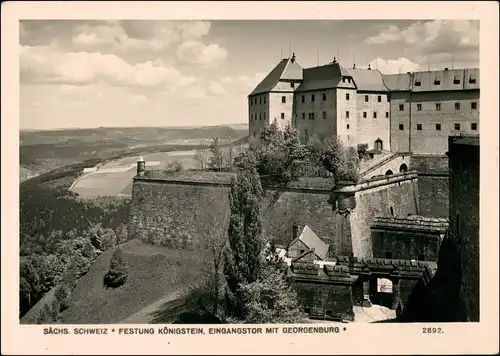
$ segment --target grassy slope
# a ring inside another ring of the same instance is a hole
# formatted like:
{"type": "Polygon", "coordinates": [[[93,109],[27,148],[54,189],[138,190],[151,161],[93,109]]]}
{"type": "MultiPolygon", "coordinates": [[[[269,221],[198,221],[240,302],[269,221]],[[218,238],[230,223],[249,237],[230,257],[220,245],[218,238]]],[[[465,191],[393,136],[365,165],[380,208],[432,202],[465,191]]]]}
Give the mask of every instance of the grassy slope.
{"type": "MultiPolygon", "coordinates": [[[[161,300],[182,288],[187,281],[194,282],[199,278],[201,269],[199,253],[192,251],[183,251],[143,244],[135,239],[121,245],[125,261],[128,265],[129,271],[128,279],[124,285],[116,289],[106,289],[103,285],[103,278],[108,269],[112,250],[105,251],[94,263],[87,274],[80,279],[71,296],[71,307],[61,314],[61,322],[65,324],[94,324],[119,323],[161,300]]],[[[44,299],[22,318],[21,323],[26,324],[34,323],[35,311],[39,312],[48,299],[44,299]]],[[[144,315],[139,322],[144,322],[144,315]]]]}

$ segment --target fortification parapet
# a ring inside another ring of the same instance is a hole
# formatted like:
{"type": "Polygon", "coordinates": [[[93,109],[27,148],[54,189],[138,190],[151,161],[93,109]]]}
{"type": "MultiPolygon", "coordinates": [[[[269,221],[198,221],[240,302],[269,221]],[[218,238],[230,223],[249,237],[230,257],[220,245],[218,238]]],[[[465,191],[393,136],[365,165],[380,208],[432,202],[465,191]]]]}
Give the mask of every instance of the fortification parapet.
{"type": "Polygon", "coordinates": [[[295,262],[294,261],[291,265],[291,269],[294,274],[314,275],[318,275],[319,269],[319,265],[311,263],[295,262]]]}
{"type": "Polygon", "coordinates": [[[350,277],[350,271],[348,266],[327,265],[326,265],[322,267],[324,272],[327,276],[346,277],[350,277]]]}
{"type": "Polygon", "coordinates": [[[417,173],[412,171],[413,172],[404,172],[388,176],[374,177],[370,179],[360,181],[356,183],[342,181],[337,183],[331,192],[331,196],[330,201],[333,206],[335,211],[341,214],[348,213],[356,208],[356,193],[366,190],[380,187],[405,181],[417,179],[417,173]]]}

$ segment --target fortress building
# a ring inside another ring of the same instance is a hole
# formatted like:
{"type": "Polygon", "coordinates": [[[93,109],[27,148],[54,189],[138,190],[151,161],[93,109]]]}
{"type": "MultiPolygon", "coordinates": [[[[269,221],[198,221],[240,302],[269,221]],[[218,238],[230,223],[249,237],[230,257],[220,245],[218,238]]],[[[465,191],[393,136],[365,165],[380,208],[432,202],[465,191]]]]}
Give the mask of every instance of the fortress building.
{"type": "Polygon", "coordinates": [[[374,69],[345,68],[335,59],[327,65],[302,69],[294,53],[291,58],[283,59],[257,86],[248,96],[249,114],[249,135],[258,137],[262,128],[276,120],[282,129],[290,122],[299,129],[302,141],[313,135],[323,138],[336,135],[346,144],[353,146],[366,143],[370,149],[421,154],[444,154],[447,149],[449,135],[478,133],[479,109],[479,69],[464,69],[418,72],[390,75],[385,75],[374,69]]]}

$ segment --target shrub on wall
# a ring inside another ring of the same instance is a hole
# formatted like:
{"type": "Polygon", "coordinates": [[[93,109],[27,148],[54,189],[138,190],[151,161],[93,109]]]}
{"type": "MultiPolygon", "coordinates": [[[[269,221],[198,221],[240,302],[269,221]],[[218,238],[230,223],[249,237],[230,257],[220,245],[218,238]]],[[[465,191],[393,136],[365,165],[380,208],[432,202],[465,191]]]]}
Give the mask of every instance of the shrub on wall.
{"type": "Polygon", "coordinates": [[[54,299],[58,304],[58,308],[59,312],[61,312],[69,307],[69,299],[70,291],[67,285],[63,283],[63,284],[59,285],[55,291],[54,299]]]}
{"type": "Polygon", "coordinates": [[[105,286],[112,288],[116,288],[124,284],[128,276],[128,270],[125,262],[123,259],[123,255],[121,250],[118,246],[114,251],[110,261],[110,269],[104,277],[104,282],[105,286]]]}
{"type": "Polygon", "coordinates": [[[166,170],[169,171],[174,172],[178,172],[182,170],[183,169],[183,165],[181,161],[177,160],[174,161],[169,163],[166,170]]]}
{"type": "Polygon", "coordinates": [[[368,144],[364,143],[365,144],[358,144],[357,147],[358,157],[359,159],[363,159],[366,158],[368,149],[368,144]]]}

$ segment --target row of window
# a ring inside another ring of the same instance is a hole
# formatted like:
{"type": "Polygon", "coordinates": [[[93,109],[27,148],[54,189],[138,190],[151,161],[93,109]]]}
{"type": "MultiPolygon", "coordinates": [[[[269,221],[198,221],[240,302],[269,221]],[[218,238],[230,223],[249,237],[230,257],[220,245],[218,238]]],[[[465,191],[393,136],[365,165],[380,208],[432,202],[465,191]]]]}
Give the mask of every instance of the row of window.
{"type": "MultiPolygon", "coordinates": [[[[477,102],[471,102],[470,105],[471,110],[477,110],[477,102]]],[[[435,110],[437,111],[441,111],[441,103],[435,103],[435,110]]],[[[455,102],[455,110],[460,110],[461,106],[461,103],[457,102],[456,104],[455,102]]],[[[421,111],[422,109],[422,104],[416,104],[416,107],[417,111],[421,111]]],[[[404,104],[400,104],[399,107],[399,111],[404,111],[404,104]]]]}
{"type": "MultiPolygon", "coordinates": [[[[365,102],[369,102],[369,97],[370,96],[366,95],[365,94],[364,99],[365,102]]],[[[382,96],[378,95],[377,98],[377,100],[379,103],[382,102],[382,96]]]]}
{"type": "MultiPolygon", "coordinates": [[[[326,101],[327,96],[326,95],[324,92],[322,95],[322,101],[326,101]]],[[[315,102],[315,94],[311,94],[311,102],[315,102]]],[[[305,95],[302,95],[301,98],[301,102],[304,103],[305,103],[305,95]]]]}
{"type": "MultiPolygon", "coordinates": [[[[373,118],[376,119],[377,117],[377,112],[373,112],[373,118]]],[[[363,114],[363,118],[367,118],[367,112],[364,111],[363,114]]],[[[385,118],[389,118],[389,112],[385,112],[385,118]]]]}
{"type": "MultiPolygon", "coordinates": [[[[454,126],[454,130],[456,131],[460,131],[461,129],[461,124],[459,123],[455,123],[454,126]]],[[[474,131],[478,130],[477,129],[477,123],[471,123],[470,125],[470,129],[474,131]]],[[[437,123],[436,122],[435,127],[436,131],[441,131],[442,127],[441,124],[437,123]]],[[[424,128],[423,127],[422,124],[416,124],[416,129],[420,131],[424,128]]],[[[404,130],[404,124],[399,124],[399,130],[404,130]]]]}
{"type": "Polygon", "coordinates": [[[267,100],[266,101],[267,97],[263,96],[265,97],[251,97],[250,99],[250,103],[251,107],[253,105],[262,104],[266,104],[267,100]]]}
{"type": "MultiPolygon", "coordinates": [[[[268,103],[265,96],[263,97],[250,97],[250,105],[264,104],[268,103]]],[[[471,110],[477,110],[477,102],[471,102],[471,110]]],[[[441,111],[441,103],[436,103],[436,111],[441,111]]],[[[369,95],[364,95],[364,101],[369,103],[369,95]]],[[[460,110],[460,103],[455,103],[455,110],[460,110]]],[[[404,112],[404,104],[399,104],[399,110],[404,112]]],[[[417,111],[422,111],[422,104],[417,104],[417,111]]],[[[377,98],[377,102],[382,102],[382,96],[378,94],[377,98]]],[[[315,94],[311,94],[311,102],[315,102],[315,94]]],[[[301,103],[305,103],[305,95],[301,95],[301,103]]],[[[322,95],[322,101],[326,101],[326,96],[325,92],[322,95]]],[[[346,92],[346,100],[349,101],[350,99],[350,94],[346,92]]],[[[282,96],[282,103],[286,103],[286,96],[282,96]]],[[[389,98],[388,96],[388,101],[390,101],[389,98]]]]}
{"type": "MultiPolygon", "coordinates": [[[[257,120],[257,116],[258,118],[258,120],[262,120],[262,119],[266,120],[267,118],[267,114],[265,111],[263,114],[259,113],[260,114],[254,113],[256,114],[252,113],[251,114],[251,120],[257,120]]],[[[282,115],[284,115],[283,113],[282,115]]]]}
{"type": "MultiPolygon", "coordinates": [[[[469,78],[469,83],[471,84],[475,84],[477,79],[471,76],[469,78]]],[[[440,85],[441,83],[441,82],[440,78],[435,78],[434,83],[434,85],[440,85]]],[[[460,79],[458,78],[454,78],[453,84],[455,84],[457,85],[461,83],[460,79]]],[[[421,81],[417,79],[414,84],[416,86],[421,86],[421,81]]]]}
{"type": "MultiPolygon", "coordinates": [[[[348,102],[350,99],[350,93],[346,93],[345,97],[348,102]]],[[[311,102],[315,102],[315,94],[311,94],[311,102]]],[[[364,96],[365,102],[369,102],[369,95],[366,95],[364,96]]],[[[377,96],[377,100],[378,102],[382,102],[382,96],[378,95],[380,96],[377,96]]],[[[326,101],[326,95],[324,92],[322,95],[322,100],[325,101],[326,101]]],[[[305,97],[303,94],[301,97],[301,102],[304,103],[305,103],[305,97]]],[[[282,102],[285,103],[285,97],[282,97],[282,102]]]]}

